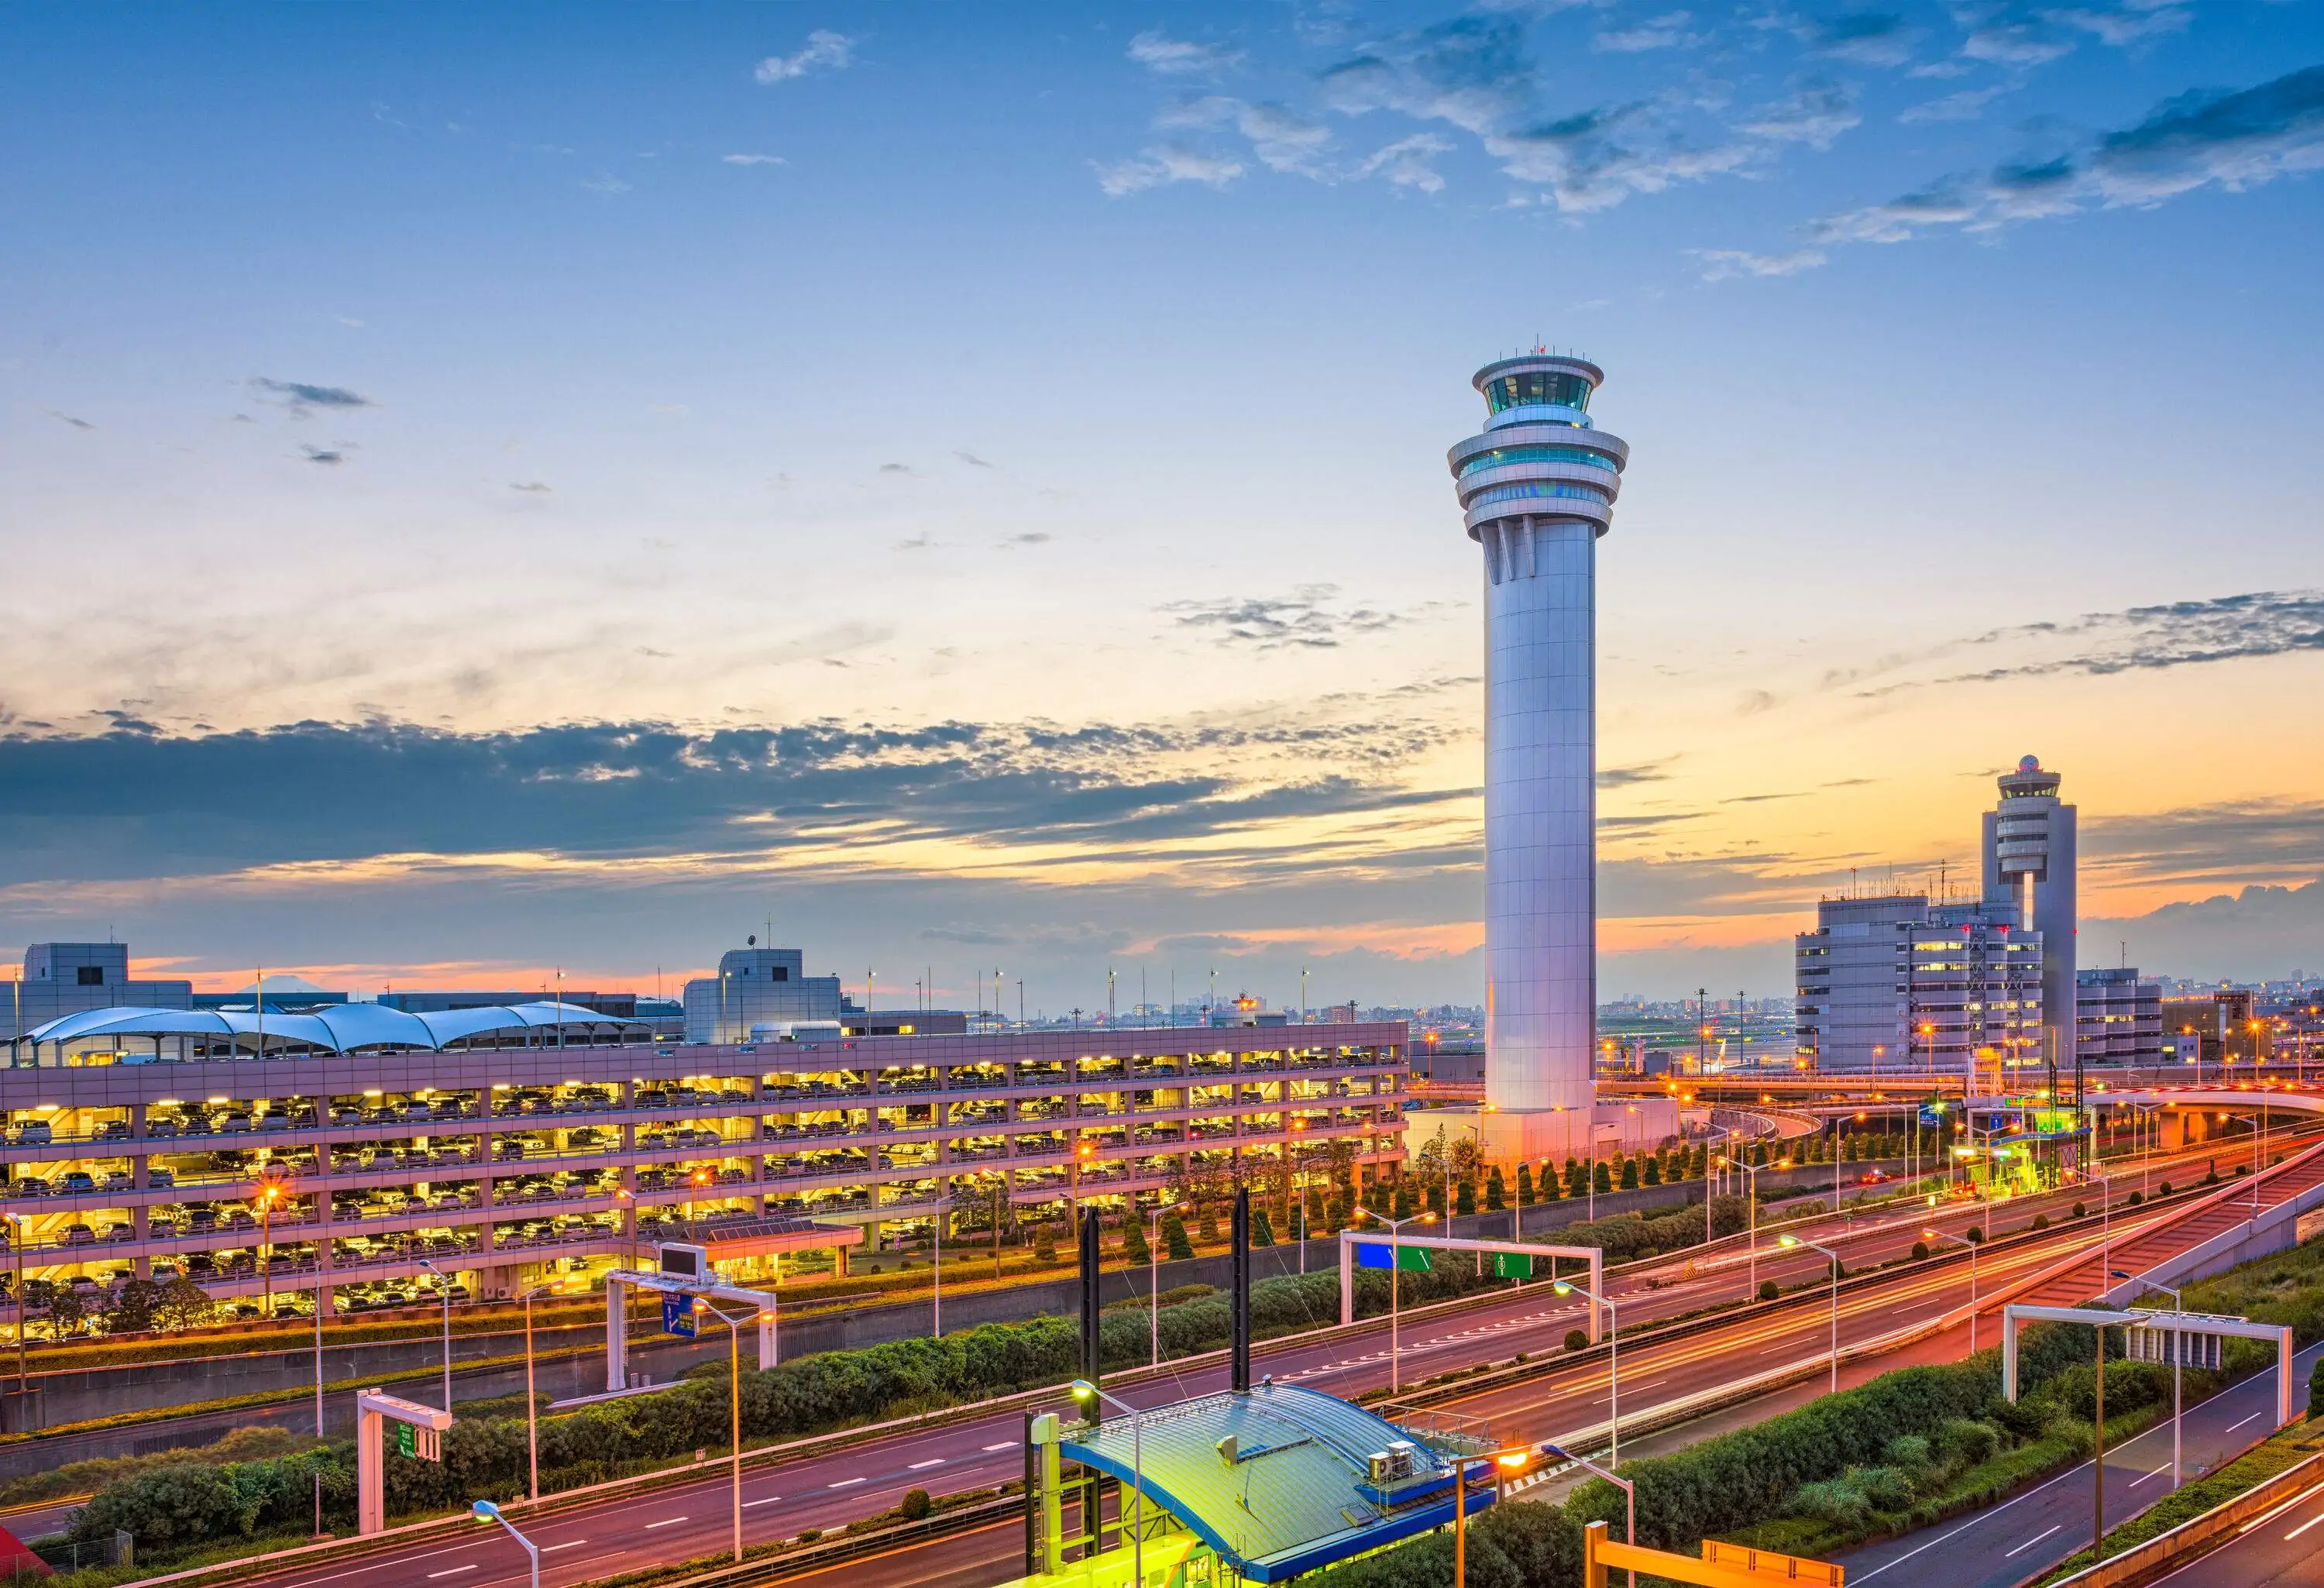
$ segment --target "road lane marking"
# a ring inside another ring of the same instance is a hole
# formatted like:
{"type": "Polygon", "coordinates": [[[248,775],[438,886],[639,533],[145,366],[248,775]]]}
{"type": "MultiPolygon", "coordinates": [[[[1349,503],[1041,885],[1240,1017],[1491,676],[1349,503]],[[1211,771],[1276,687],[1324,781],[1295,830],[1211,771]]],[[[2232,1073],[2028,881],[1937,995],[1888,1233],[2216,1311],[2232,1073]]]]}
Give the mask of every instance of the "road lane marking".
{"type": "Polygon", "coordinates": [[[2251,1422],[2255,1420],[2261,1416],[2265,1415],[2264,1410],[2253,1414],[2229,1426],[2226,1431],[2232,1432],[2251,1422]]]}
{"type": "Polygon", "coordinates": [[[545,1554],[576,1546],[586,1544],[588,1540],[581,1539],[544,1546],[540,1546],[540,1553],[545,1554]]]}
{"type": "Polygon", "coordinates": [[[1017,1442],[1010,1441],[1005,1441],[989,1445],[982,1447],[984,1452],[991,1453],[1018,1447],[1017,1442]]]}
{"type": "Polygon", "coordinates": [[[2005,1558],[2013,1557],[2061,1529],[2062,1524],[2052,1526],[2006,1553],[2005,1558]]]}
{"type": "Polygon", "coordinates": [[[650,1523],[645,1525],[646,1530],[652,1530],[688,1520],[687,1516],[681,1515],[650,1523]]]}
{"type": "Polygon", "coordinates": [[[859,1476],[833,1482],[828,1485],[829,1489],[836,1490],[861,1484],[868,1480],[864,1477],[859,1476]]]}
{"type": "Polygon", "coordinates": [[[918,1471],[943,1464],[946,1458],[933,1458],[928,1460],[908,1464],[908,1471],[918,1471]]]}
{"type": "Polygon", "coordinates": [[[2128,1487],[2135,1487],[2169,1470],[2169,1466],[2165,1465],[2155,1469],[2131,1482],[2128,1487]]]}
{"type": "Polygon", "coordinates": [[[748,1509],[767,1504],[779,1502],[783,1497],[776,1495],[743,1502],[742,1509],[748,1509]]]}
{"type": "Polygon", "coordinates": [[[2284,1536],[2287,1541],[2295,1539],[2324,1521],[2324,1513],[2320,1513],[2318,1517],[2301,1524],[2284,1536]]]}
{"type": "Polygon", "coordinates": [[[2324,1492],[2324,1483],[2319,1483],[2280,1503],[2261,1515],[2244,1524],[2236,1532],[2239,1537],[2266,1524],[2319,1492],[2324,1492]]]}
{"type": "Polygon", "coordinates": [[[428,1574],[428,1580],[433,1580],[472,1571],[477,1568],[474,1563],[466,1564],[442,1571],[428,1574]]]}

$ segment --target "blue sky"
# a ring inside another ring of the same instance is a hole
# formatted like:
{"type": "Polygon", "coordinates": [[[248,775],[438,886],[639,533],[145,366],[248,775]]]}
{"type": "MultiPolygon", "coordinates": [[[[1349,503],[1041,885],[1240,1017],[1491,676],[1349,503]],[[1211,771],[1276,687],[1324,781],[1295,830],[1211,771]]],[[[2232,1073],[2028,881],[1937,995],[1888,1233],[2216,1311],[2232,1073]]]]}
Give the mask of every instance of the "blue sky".
{"type": "Polygon", "coordinates": [[[525,979],[553,965],[621,983],[696,966],[765,921],[828,967],[897,965],[954,1001],[996,963],[1052,1009],[1101,1001],[1105,967],[1296,997],[1477,997],[1478,554],[1460,532],[1442,453],[1477,424],[1472,368],[1534,340],[1585,350],[1609,370],[1596,411],[1634,450],[1600,584],[1606,992],[1784,983],[1784,939],[1822,889],[1966,862],[1992,773],[2030,749],[2065,771],[2089,834],[2089,926],[2153,967],[2203,975],[2324,967],[2324,748],[2307,727],[2320,676],[2319,257],[2324,42],[2313,3],[2310,4],[1392,7],[13,7],[0,14],[0,452],[8,559],[0,585],[0,939],[117,931],[207,978],[263,962],[351,982],[525,979]]]}

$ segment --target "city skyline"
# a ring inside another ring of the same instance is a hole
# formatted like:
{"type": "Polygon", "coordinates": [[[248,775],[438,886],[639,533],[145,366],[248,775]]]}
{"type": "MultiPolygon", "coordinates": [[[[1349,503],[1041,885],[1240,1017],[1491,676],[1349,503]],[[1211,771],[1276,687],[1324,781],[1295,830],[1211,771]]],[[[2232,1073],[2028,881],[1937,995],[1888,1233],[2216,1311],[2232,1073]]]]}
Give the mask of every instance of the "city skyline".
{"type": "Polygon", "coordinates": [[[16,245],[0,311],[0,463],[13,482],[0,668],[0,905],[10,943],[121,934],[146,966],[237,986],[262,963],[331,984],[512,984],[549,965],[596,985],[675,986],[753,931],[905,992],[932,965],[952,1005],[996,965],[1054,1012],[1102,996],[1108,965],[1161,1000],[1169,971],[1321,1004],[1481,1001],[1480,571],[1444,497],[1443,443],[1476,427],[1468,371],[1537,339],[1596,359],[1638,458],[1599,571],[1600,996],[1786,986],[1791,937],[1849,877],[1971,876],[1991,779],[2029,752],[2065,776],[2082,813],[2083,962],[2257,979],[2324,963],[2324,808],[2303,714],[2319,682],[2315,255],[2324,50],[2312,8],[1702,13],[1622,4],[1563,9],[789,11],[151,13],[138,30],[60,7],[5,15],[16,245]]]}

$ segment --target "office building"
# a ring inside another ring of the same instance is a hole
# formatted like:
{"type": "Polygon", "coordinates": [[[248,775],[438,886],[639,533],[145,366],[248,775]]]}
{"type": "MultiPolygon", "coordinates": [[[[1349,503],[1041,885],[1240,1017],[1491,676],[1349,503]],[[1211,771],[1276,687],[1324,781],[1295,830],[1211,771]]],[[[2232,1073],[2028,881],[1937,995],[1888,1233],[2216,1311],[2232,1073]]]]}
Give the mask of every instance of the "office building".
{"type": "MultiPolygon", "coordinates": [[[[579,1284],[655,1239],[695,1240],[729,1277],[764,1279],[780,1264],[822,1268],[852,1246],[991,1232],[993,1220],[1052,1219],[1084,1203],[1119,1208],[1189,1184],[1276,1186],[1282,1176],[1319,1175],[1337,1149],[1364,1183],[1401,1162],[1406,1028],[1402,1021],[859,1038],[803,1022],[794,1038],[695,1044],[657,1042],[646,1023],[538,1001],[508,1008],[412,1012],[362,1002],[295,1014],[156,1009],[92,1009],[42,1027],[0,1076],[0,1185],[29,1278],[54,1283],[187,1273],[231,1303],[318,1288],[334,1309],[409,1299],[424,1259],[477,1297],[508,1296],[552,1279],[579,1284]],[[272,1182],[281,1195],[262,1229],[261,1188],[272,1182]]],[[[779,963],[801,986],[799,954],[754,949],[753,973],[779,963]]]]}
{"type": "MultiPolygon", "coordinates": [[[[1482,549],[1485,619],[1486,1105],[1489,1127],[1504,1154],[1531,1157],[1596,1150],[1594,752],[1595,543],[1607,531],[1628,454],[1627,443],[1597,429],[1587,410],[1604,372],[1587,360],[1536,351],[1488,365],[1471,378],[1489,409],[1486,429],[1454,446],[1447,456],[1467,533],[1482,549]]],[[[1640,1140],[1675,1128],[1674,1115],[1641,1123],[1639,1113],[1612,1110],[1612,1128],[1640,1140]]]]}
{"type": "Polygon", "coordinates": [[[1821,899],[1816,930],[1795,937],[1795,1042],[1797,1054],[1813,1069],[1837,1071],[1906,1070],[1911,1039],[1911,969],[1914,931],[1926,923],[1929,904],[1925,895],[1895,893],[1821,899]]]}
{"type": "Polygon", "coordinates": [[[2196,997],[2159,1000],[2160,1029],[2179,1062],[2215,1065],[2252,1062],[2273,1055],[2272,1031],[2267,1022],[2256,1017],[2255,993],[2249,989],[2224,989],[2196,997]]]}
{"type": "Polygon", "coordinates": [[[2042,770],[2037,757],[2026,755],[2015,771],[1997,779],[2001,797],[1995,809],[1983,815],[1981,849],[1985,900],[1988,906],[2013,910],[2019,932],[2039,932],[2043,943],[2043,1001],[2052,1023],[2043,1035],[2045,1059],[2052,1055],[2062,1067],[2073,1063],[2077,1000],[2077,808],[2059,801],[2060,774],[2042,770]]]}
{"type": "Polygon", "coordinates": [[[25,1032],[64,1015],[96,1008],[131,1006],[183,1009],[191,1007],[194,996],[190,980],[131,979],[128,946],[124,943],[51,943],[28,945],[5,1013],[12,1035],[25,1032]]]}
{"type": "Polygon", "coordinates": [[[689,980],[682,992],[688,1044],[734,1043],[751,1040],[754,1028],[765,1028],[768,1036],[779,1035],[781,1028],[799,1022],[835,1022],[856,1011],[851,1002],[844,999],[837,975],[806,976],[801,950],[757,946],[753,937],[751,946],[722,954],[716,975],[689,980]]]}
{"type": "Polygon", "coordinates": [[[1821,900],[1817,930],[1795,937],[1797,1053],[1814,1071],[1905,1076],[1980,1077],[1979,1089],[2015,1090],[2031,1084],[2025,1073],[2045,1062],[2042,1042],[2044,939],[2017,928],[2013,909],[1982,904],[1931,904],[1923,894],[1896,893],[1821,900]]]}
{"type": "Polygon", "coordinates": [[[2160,983],[2141,978],[2135,967],[2085,969],[2077,974],[2077,1034],[2075,1050],[2085,1065],[2149,1066],[2163,1062],[2163,1003],[2160,983]]]}

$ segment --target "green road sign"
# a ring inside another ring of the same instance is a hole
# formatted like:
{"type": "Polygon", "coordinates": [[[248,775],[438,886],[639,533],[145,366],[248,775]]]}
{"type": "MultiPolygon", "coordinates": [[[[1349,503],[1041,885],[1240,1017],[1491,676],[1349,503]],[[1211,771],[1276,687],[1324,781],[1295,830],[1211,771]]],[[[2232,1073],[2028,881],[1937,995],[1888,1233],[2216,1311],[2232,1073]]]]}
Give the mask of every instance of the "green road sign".
{"type": "Polygon", "coordinates": [[[1534,1259],[1532,1255],[1521,1253],[1496,1252],[1493,1256],[1493,1269],[1495,1277],[1501,1279],[1529,1279],[1534,1276],[1534,1259]]]}
{"type": "Polygon", "coordinates": [[[407,1457],[416,1457],[417,1452],[416,1432],[413,1425],[399,1421],[395,1423],[396,1439],[396,1447],[399,1454],[407,1457]]]}
{"type": "Polygon", "coordinates": [[[1400,1245],[1397,1248],[1397,1268],[1405,1271],[1431,1272],[1430,1248],[1400,1245]]]}

